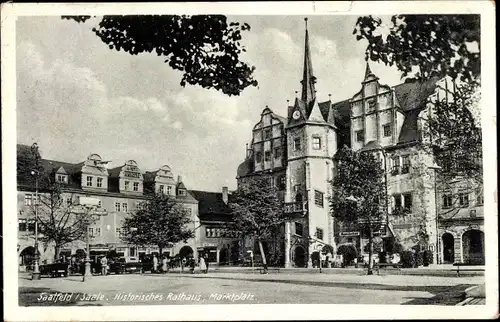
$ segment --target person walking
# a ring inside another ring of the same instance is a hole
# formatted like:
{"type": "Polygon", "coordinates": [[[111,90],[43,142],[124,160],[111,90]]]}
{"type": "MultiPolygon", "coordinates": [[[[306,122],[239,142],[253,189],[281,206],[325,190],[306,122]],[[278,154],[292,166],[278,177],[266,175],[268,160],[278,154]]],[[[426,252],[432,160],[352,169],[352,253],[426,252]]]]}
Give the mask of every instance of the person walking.
{"type": "Polygon", "coordinates": [[[181,269],[182,273],[184,270],[185,265],[186,267],[186,258],[183,257],[181,261],[181,269]]]}
{"type": "Polygon", "coordinates": [[[208,273],[209,265],[208,254],[206,253],[205,252],[204,257],[205,267],[206,265],[205,273],[208,273]]]}
{"type": "Polygon", "coordinates": [[[158,268],[158,259],[155,254],[153,257],[153,272],[156,273],[158,268]]]}
{"type": "Polygon", "coordinates": [[[166,273],[168,270],[168,260],[167,256],[164,256],[162,262],[162,269],[163,273],[166,273]]]}
{"type": "Polygon", "coordinates": [[[204,257],[200,257],[199,261],[200,271],[206,274],[207,272],[207,266],[205,260],[205,258],[204,257]]]}
{"type": "Polygon", "coordinates": [[[107,274],[107,267],[108,263],[107,258],[106,256],[103,256],[100,261],[101,265],[101,272],[102,276],[106,276],[107,274]]]}
{"type": "Polygon", "coordinates": [[[190,270],[193,275],[194,273],[195,267],[196,265],[194,257],[190,257],[189,260],[190,266],[190,270]]]}

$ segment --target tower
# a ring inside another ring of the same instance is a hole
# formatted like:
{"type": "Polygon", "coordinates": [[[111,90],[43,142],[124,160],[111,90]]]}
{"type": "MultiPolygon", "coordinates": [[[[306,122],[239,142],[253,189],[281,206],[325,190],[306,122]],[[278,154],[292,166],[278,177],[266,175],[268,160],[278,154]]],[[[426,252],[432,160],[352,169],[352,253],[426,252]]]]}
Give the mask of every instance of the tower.
{"type": "Polygon", "coordinates": [[[328,245],[333,246],[333,223],[329,210],[328,196],[333,167],[332,158],[337,149],[336,129],[332,120],[332,108],[330,100],[319,104],[316,95],[315,86],[316,80],[313,73],[306,17],[305,43],[303,75],[301,83],[302,89],[300,98],[296,98],[293,106],[289,107],[288,120],[286,130],[287,153],[286,188],[285,201],[290,220],[285,226],[285,244],[288,251],[285,257],[286,266],[300,266],[303,261],[308,263],[309,268],[312,263],[312,258],[319,257],[320,252],[328,245]]]}

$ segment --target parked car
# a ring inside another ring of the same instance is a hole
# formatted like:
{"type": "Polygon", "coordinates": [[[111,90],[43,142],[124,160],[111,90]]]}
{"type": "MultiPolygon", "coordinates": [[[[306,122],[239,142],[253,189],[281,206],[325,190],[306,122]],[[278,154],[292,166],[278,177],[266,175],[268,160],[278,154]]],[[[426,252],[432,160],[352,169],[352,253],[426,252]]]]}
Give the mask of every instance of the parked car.
{"type": "Polygon", "coordinates": [[[63,276],[67,277],[69,274],[69,270],[70,264],[68,263],[63,263],[60,262],[56,263],[40,265],[39,269],[40,271],[40,275],[48,275],[51,277],[56,277],[63,276]]]}
{"type": "Polygon", "coordinates": [[[131,258],[121,257],[120,258],[116,258],[114,261],[109,263],[109,272],[117,274],[132,273],[142,272],[142,265],[139,261],[134,258],[130,259],[131,258]]]}

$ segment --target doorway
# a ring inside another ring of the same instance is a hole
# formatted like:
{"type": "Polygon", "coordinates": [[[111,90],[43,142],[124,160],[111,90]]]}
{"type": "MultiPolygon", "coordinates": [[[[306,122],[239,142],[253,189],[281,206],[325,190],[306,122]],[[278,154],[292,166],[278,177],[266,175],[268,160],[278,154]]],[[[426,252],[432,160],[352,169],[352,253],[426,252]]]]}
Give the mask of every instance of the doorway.
{"type": "Polygon", "coordinates": [[[454,263],[454,238],[452,234],[450,233],[445,233],[442,235],[443,253],[443,263],[454,263]]]}

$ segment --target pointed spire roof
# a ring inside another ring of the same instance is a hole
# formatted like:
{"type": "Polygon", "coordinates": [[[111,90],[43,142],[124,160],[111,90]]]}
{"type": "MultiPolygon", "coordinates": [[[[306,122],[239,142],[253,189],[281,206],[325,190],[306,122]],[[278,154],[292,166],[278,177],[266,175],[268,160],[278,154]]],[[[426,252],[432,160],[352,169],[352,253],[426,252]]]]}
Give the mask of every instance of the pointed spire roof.
{"type": "Polygon", "coordinates": [[[302,93],[301,98],[308,107],[313,100],[316,98],[315,87],[316,79],[313,74],[312,62],[311,60],[309,44],[309,39],[307,26],[307,22],[308,18],[305,18],[305,23],[306,27],[305,32],[305,44],[304,61],[303,74],[303,78],[301,82],[302,86],[302,93]]]}
{"type": "Polygon", "coordinates": [[[366,79],[369,75],[373,75],[373,74],[370,68],[368,60],[366,62],[365,78],[366,79]]]}

